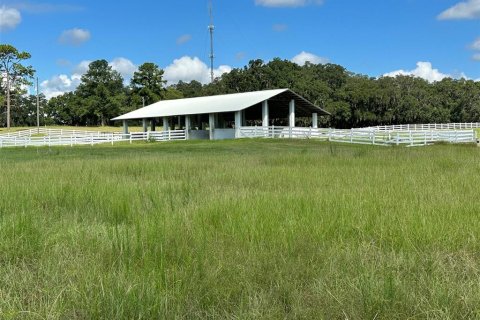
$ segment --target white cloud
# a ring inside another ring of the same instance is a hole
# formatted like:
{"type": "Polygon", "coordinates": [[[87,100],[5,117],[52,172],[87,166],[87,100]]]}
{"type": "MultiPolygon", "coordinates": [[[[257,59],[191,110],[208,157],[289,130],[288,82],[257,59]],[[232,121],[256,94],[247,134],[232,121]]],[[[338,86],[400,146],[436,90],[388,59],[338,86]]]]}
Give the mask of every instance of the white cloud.
{"type": "Polygon", "coordinates": [[[446,74],[442,73],[437,69],[433,69],[431,62],[417,62],[417,66],[415,69],[408,71],[402,70],[398,70],[384,74],[383,77],[395,77],[401,75],[418,77],[426,80],[430,82],[440,81],[445,78],[453,76],[446,74]]]}
{"type": "Polygon", "coordinates": [[[78,74],[82,75],[88,71],[89,67],[89,64],[93,61],[89,60],[83,60],[78,65],[77,64],[73,70],[73,74],[78,74]]]}
{"type": "Polygon", "coordinates": [[[274,24],[272,27],[273,31],[280,32],[286,31],[288,29],[288,25],[284,24],[274,24]]]}
{"type": "Polygon", "coordinates": [[[471,19],[480,18],[480,0],[466,0],[468,1],[461,2],[446,10],[439,15],[438,19],[442,20],[461,19],[471,19]]]}
{"type": "Polygon", "coordinates": [[[128,59],[121,57],[120,57],[113,59],[109,64],[112,68],[112,69],[117,71],[121,74],[125,81],[129,80],[133,75],[133,73],[137,70],[137,66],[131,61],[128,59]]]}
{"type": "Polygon", "coordinates": [[[319,56],[308,52],[302,51],[302,52],[298,54],[290,60],[293,62],[301,66],[305,65],[307,61],[313,64],[325,64],[329,62],[329,59],[322,57],[319,56]]]}
{"type": "Polygon", "coordinates": [[[71,65],[71,62],[67,59],[61,58],[56,60],[56,65],[60,66],[61,67],[67,67],[71,65]]]}
{"type": "Polygon", "coordinates": [[[189,34],[185,34],[181,36],[176,40],[177,45],[181,45],[186,43],[190,41],[192,38],[193,37],[189,34]]]}
{"type": "Polygon", "coordinates": [[[474,54],[472,57],[472,59],[476,61],[480,61],[480,53],[476,53],[478,54],[474,54]]]}
{"type": "MultiPolygon", "coordinates": [[[[194,80],[198,81],[204,84],[210,82],[210,70],[208,66],[202,61],[197,57],[193,57],[185,56],[178,59],[175,59],[172,64],[171,64],[165,68],[164,78],[168,81],[168,84],[176,83],[180,81],[188,82],[194,80]]],[[[221,76],[222,74],[230,72],[233,69],[229,66],[225,65],[222,65],[215,69],[214,70],[214,76],[217,77],[221,76]]]]}
{"type": "Polygon", "coordinates": [[[20,1],[17,0],[13,1],[8,1],[10,6],[19,10],[23,12],[26,12],[34,14],[55,13],[60,12],[70,12],[81,11],[85,9],[81,6],[65,4],[41,3],[35,3],[28,1],[20,1]]]}
{"type": "Polygon", "coordinates": [[[0,9],[0,32],[11,30],[15,28],[21,21],[21,15],[19,11],[17,9],[13,8],[8,8],[5,6],[1,6],[0,9]]]}
{"type": "Polygon", "coordinates": [[[480,37],[478,38],[471,44],[471,48],[474,50],[480,50],[480,37]]]}
{"type": "MultiPolygon", "coordinates": [[[[40,84],[41,92],[45,95],[47,99],[69,92],[74,91],[78,86],[80,84],[82,75],[88,71],[89,65],[92,61],[88,60],[84,60],[74,67],[70,76],[64,74],[56,75],[49,79],[44,81],[40,84]]],[[[124,78],[125,82],[128,82],[131,77],[138,68],[128,59],[120,57],[112,60],[109,64],[112,68],[120,73],[124,78]]]]}
{"type": "Polygon", "coordinates": [[[74,67],[71,75],[69,76],[65,74],[56,75],[48,80],[42,81],[40,85],[41,89],[41,93],[45,95],[47,99],[61,95],[67,92],[73,91],[77,88],[81,81],[81,76],[88,71],[89,65],[92,61],[84,60],[74,67]]]}
{"type": "Polygon", "coordinates": [[[71,91],[75,90],[80,83],[81,75],[77,74],[73,74],[72,77],[64,74],[54,76],[48,80],[43,81],[40,85],[41,89],[40,92],[44,94],[47,99],[58,96],[71,91]]]}
{"type": "Polygon", "coordinates": [[[242,51],[235,54],[235,59],[238,60],[242,60],[246,57],[246,53],[242,51]]]}
{"type": "Polygon", "coordinates": [[[63,31],[59,38],[59,42],[63,44],[69,45],[78,46],[89,40],[91,36],[90,32],[88,30],[77,28],[67,30],[63,31]]]}
{"type": "Polygon", "coordinates": [[[302,7],[308,5],[314,4],[318,5],[323,4],[323,0],[255,0],[255,4],[259,6],[272,7],[302,7]]]}

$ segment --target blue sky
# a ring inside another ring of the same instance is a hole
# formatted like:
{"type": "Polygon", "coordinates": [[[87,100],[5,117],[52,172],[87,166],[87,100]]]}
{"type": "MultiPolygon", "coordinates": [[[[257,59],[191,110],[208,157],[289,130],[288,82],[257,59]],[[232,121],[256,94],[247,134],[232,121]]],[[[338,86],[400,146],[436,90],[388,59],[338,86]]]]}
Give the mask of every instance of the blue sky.
{"type": "MultiPolygon", "coordinates": [[[[215,29],[216,73],[227,72],[233,67],[240,67],[257,58],[267,61],[275,57],[297,61],[300,65],[306,60],[317,62],[328,61],[342,65],[354,72],[375,76],[387,74],[412,73],[432,81],[447,76],[480,79],[480,0],[372,0],[368,1],[338,0],[213,0],[215,29]]],[[[155,62],[166,71],[165,77],[171,82],[195,79],[204,82],[208,81],[208,0],[118,1],[47,1],[0,0],[0,42],[11,44],[32,54],[30,62],[38,72],[42,89],[50,97],[75,88],[89,61],[104,58],[127,79],[142,62],[155,62]]]]}

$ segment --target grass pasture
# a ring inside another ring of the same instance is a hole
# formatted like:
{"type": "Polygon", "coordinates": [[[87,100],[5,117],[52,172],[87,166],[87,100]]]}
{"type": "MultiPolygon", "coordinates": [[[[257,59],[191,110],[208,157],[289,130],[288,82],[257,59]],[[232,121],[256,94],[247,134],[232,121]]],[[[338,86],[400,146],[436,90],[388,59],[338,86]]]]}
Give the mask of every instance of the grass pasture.
{"type": "Polygon", "coordinates": [[[87,147],[0,149],[0,319],[156,319],[165,318],[298,319],[435,319],[480,317],[480,149],[474,146],[445,145],[417,148],[340,145],[311,141],[238,140],[218,142],[179,142],[87,147]]]}

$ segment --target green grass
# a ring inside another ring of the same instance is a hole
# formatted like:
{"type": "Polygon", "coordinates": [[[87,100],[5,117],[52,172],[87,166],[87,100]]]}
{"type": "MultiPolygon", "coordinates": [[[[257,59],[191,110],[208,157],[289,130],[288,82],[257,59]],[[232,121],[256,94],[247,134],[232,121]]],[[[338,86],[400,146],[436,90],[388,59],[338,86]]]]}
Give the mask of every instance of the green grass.
{"type": "Polygon", "coordinates": [[[480,147],[442,145],[420,148],[387,148],[330,144],[313,141],[246,141],[160,143],[69,148],[0,149],[0,319],[158,319],[165,318],[298,319],[417,319],[480,318],[480,147]]]}

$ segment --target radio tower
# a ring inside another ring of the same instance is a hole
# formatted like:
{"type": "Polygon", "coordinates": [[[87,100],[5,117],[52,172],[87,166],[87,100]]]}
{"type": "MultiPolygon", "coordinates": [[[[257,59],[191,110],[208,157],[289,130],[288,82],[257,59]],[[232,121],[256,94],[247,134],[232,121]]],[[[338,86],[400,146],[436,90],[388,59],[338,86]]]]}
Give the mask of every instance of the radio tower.
{"type": "Polygon", "coordinates": [[[211,82],[215,81],[214,80],[214,53],[213,38],[214,28],[215,28],[213,24],[213,7],[212,0],[209,1],[209,6],[210,24],[208,27],[210,35],[210,57],[209,55],[210,61],[210,70],[211,82]]]}

